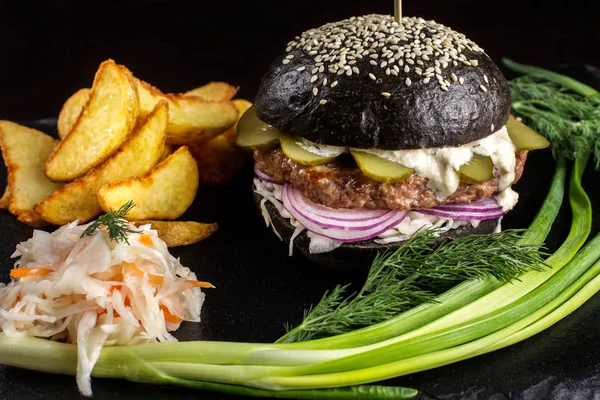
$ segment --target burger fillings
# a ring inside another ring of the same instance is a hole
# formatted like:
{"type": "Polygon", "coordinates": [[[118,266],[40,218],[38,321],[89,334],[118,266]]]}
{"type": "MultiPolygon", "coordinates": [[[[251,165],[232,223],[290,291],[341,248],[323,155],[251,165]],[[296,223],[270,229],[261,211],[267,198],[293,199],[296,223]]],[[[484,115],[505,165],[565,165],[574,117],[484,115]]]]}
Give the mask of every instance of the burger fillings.
{"type": "Polygon", "coordinates": [[[367,149],[348,149],[338,146],[318,145],[300,137],[296,144],[312,154],[324,157],[335,157],[352,150],[366,152],[410,168],[417,174],[427,179],[427,187],[433,190],[437,198],[441,201],[456,191],[459,184],[459,173],[460,167],[470,162],[474,155],[490,157],[499,174],[499,193],[494,196],[498,201],[505,211],[511,210],[517,202],[519,195],[510,188],[515,178],[516,159],[514,155],[515,151],[515,146],[508,135],[506,127],[502,127],[501,129],[483,139],[460,146],[453,147],[391,151],[387,150],[367,149]]]}
{"type": "MultiPolygon", "coordinates": [[[[515,120],[509,120],[509,92],[502,74],[481,48],[461,34],[433,21],[405,17],[401,28],[389,15],[368,15],[332,23],[305,32],[289,43],[284,54],[275,60],[261,82],[254,107],[243,116],[238,126],[238,144],[255,149],[255,158],[259,171],[290,184],[311,202],[343,212],[348,208],[380,208],[412,212],[442,205],[475,202],[493,195],[505,212],[515,207],[517,195],[510,187],[520,176],[528,150],[547,147],[547,141],[515,120]]],[[[441,218],[445,225],[456,228],[456,221],[441,218]]],[[[289,223],[298,225],[290,215],[289,223]]]]}

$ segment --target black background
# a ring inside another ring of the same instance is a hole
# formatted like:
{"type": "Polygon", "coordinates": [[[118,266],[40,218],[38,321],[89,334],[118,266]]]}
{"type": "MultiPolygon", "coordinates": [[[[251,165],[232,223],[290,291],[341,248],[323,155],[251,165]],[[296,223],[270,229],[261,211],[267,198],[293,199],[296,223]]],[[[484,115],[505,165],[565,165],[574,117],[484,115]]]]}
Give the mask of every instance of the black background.
{"type": "MultiPolygon", "coordinates": [[[[0,4],[0,118],[14,120],[45,118],[57,115],[64,100],[78,88],[90,86],[97,66],[105,59],[111,58],[125,65],[137,76],[168,92],[181,92],[211,80],[225,80],[241,87],[240,95],[249,99],[253,97],[262,73],[275,55],[299,32],[327,22],[365,13],[393,13],[393,0],[298,0],[258,1],[147,0],[99,1],[59,0],[42,2],[2,0],[0,4]]],[[[497,61],[504,56],[526,63],[550,66],[566,63],[584,63],[600,65],[597,41],[600,37],[600,28],[593,0],[552,1],[532,0],[479,1],[475,0],[405,0],[404,15],[414,15],[435,20],[464,33],[482,47],[497,61]]]]}
{"type": "MultiPolygon", "coordinates": [[[[393,12],[393,1],[285,1],[225,2],[148,0],[144,1],[72,1],[0,3],[0,119],[29,120],[56,116],[64,100],[78,88],[89,86],[99,62],[110,57],[130,68],[134,74],[167,92],[183,91],[212,80],[224,80],[241,87],[240,96],[252,99],[263,70],[292,37],[301,31],[327,22],[359,14],[393,12]]],[[[298,257],[287,258],[287,249],[267,230],[251,202],[249,182],[252,170],[246,169],[230,184],[220,188],[203,187],[187,218],[221,223],[218,234],[196,245],[173,250],[188,265],[199,272],[201,277],[216,284],[219,289],[208,294],[201,324],[186,324],[177,334],[180,339],[271,341],[284,334],[283,323],[298,323],[305,309],[336,283],[357,282],[361,278],[322,269],[298,257]]],[[[564,321],[533,338],[506,349],[442,368],[401,378],[390,383],[422,388],[425,398],[448,398],[591,399],[600,396],[598,375],[600,362],[600,329],[595,322],[600,318],[600,300],[597,296],[564,321]]],[[[405,1],[404,14],[434,19],[468,35],[498,61],[503,55],[521,62],[553,67],[563,64],[587,64],[600,66],[597,41],[600,37],[600,28],[592,1],[571,1],[561,5],[546,1],[515,1],[493,2],[469,0],[441,1],[405,1]]],[[[78,397],[74,378],[41,374],[0,366],[0,399],[69,399],[78,397]]],[[[546,151],[531,157],[524,177],[517,188],[523,199],[507,218],[506,226],[526,226],[540,203],[548,183],[552,160],[546,151]]],[[[177,388],[152,386],[98,379],[92,382],[96,399],[195,399],[222,399],[226,397],[177,388]]],[[[2,211],[0,219],[0,275],[7,276],[8,259],[18,241],[31,237],[31,229],[15,221],[14,217],[2,211]]],[[[597,174],[585,178],[596,205],[598,197],[597,174]]],[[[565,233],[568,212],[560,216],[554,239],[565,233]]],[[[0,166],[0,187],[5,183],[5,170],[0,166]]],[[[51,127],[37,126],[51,134],[51,127]]]]}

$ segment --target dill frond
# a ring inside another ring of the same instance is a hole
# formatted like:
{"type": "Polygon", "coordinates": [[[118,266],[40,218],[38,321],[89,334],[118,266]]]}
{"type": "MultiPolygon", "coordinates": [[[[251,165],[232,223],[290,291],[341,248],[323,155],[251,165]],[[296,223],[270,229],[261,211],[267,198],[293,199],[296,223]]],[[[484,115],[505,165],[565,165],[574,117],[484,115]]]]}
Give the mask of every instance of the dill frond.
{"type": "Polygon", "coordinates": [[[124,242],[128,244],[127,233],[135,233],[138,231],[131,229],[129,223],[124,218],[129,211],[136,205],[130,200],[122,206],[116,211],[111,211],[97,218],[98,219],[88,226],[81,235],[81,237],[93,235],[97,230],[104,226],[106,227],[109,237],[109,239],[118,242],[124,242]]]}
{"type": "Polygon", "coordinates": [[[522,244],[521,236],[524,230],[508,230],[492,234],[470,235],[451,240],[440,240],[435,230],[425,230],[414,235],[395,251],[377,254],[362,287],[358,292],[348,295],[348,285],[335,287],[332,291],[325,294],[317,305],[306,311],[303,322],[284,336],[279,342],[289,343],[336,335],[387,320],[408,309],[423,303],[434,301],[436,296],[460,282],[490,275],[502,282],[509,282],[528,270],[542,270],[545,266],[542,257],[546,254],[537,246],[522,244]]]}
{"type": "Polygon", "coordinates": [[[573,161],[579,155],[583,156],[591,152],[594,154],[596,169],[600,169],[600,94],[585,96],[579,95],[560,85],[537,76],[525,75],[509,81],[512,100],[512,112],[523,118],[525,123],[548,138],[551,144],[552,154],[556,158],[561,155],[573,161]]]}

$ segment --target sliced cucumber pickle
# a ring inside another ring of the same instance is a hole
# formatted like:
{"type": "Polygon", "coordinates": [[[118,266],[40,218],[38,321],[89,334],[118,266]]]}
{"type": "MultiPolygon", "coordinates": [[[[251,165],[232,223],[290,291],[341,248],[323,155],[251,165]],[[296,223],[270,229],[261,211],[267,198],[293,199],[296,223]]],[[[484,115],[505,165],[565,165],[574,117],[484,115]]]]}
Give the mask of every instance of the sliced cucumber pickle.
{"type": "Polygon", "coordinates": [[[482,183],[490,180],[494,178],[494,164],[489,156],[474,155],[473,156],[469,163],[462,165],[458,171],[459,177],[462,182],[469,184],[482,183]]]}
{"type": "Polygon", "coordinates": [[[236,143],[240,146],[245,148],[254,149],[276,143],[279,139],[281,133],[278,129],[260,120],[256,115],[255,106],[253,105],[242,115],[237,125],[237,130],[236,143]]]}
{"type": "Polygon", "coordinates": [[[509,136],[515,145],[517,151],[543,149],[549,146],[549,141],[543,136],[539,134],[532,129],[521,122],[513,118],[509,118],[506,126],[509,136]]]}
{"type": "Polygon", "coordinates": [[[414,169],[408,168],[398,163],[396,163],[366,152],[355,150],[350,150],[358,166],[365,175],[376,181],[384,183],[391,183],[403,181],[413,174],[414,169]]]}
{"type": "Polygon", "coordinates": [[[321,156],[307,151],[298,145],[296,137],[285,135],[281,135],[280,138],[281,149],[286,156],[292,160],[300,164],[311,166],[326,164],[336,158],[336,156],[321,156]]]}

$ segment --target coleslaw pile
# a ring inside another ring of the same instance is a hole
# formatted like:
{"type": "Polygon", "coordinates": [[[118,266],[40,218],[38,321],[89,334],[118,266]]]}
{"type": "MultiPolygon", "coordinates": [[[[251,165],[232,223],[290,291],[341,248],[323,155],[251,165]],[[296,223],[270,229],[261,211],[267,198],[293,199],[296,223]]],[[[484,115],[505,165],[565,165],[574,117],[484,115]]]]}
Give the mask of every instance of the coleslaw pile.
{"type": "Polygon", "coordinates": [[[14,337],[33,336],[76,344],[78,354],[77,383],[82,395],[91,395],[91,373],[103,346],[124,345],[160,341],[177,341],[169,332],[178,329],[182,321],[199,322],[204,296],[201,287],[213,287],[209,283],[197,281],[195,274],[169,252],[166,245],[149,224],[138,227],[131,225],[125,241],[110,240],[106,228],[100,228],[89,236],[81,236],[90,224],[80,225],[75,221],[51,233],[35,229],[32,238],[17,245],[13,258],[19,258],[10,274],[13,279],[8,285],[0,284],[0,329],[5,335],[14,337]]]}

